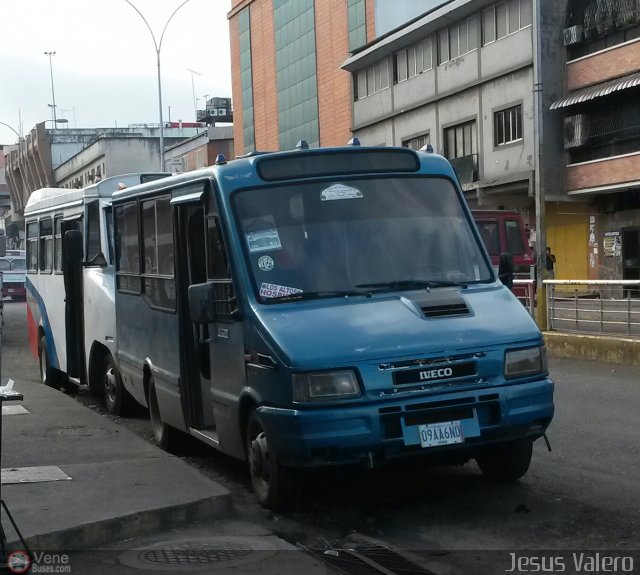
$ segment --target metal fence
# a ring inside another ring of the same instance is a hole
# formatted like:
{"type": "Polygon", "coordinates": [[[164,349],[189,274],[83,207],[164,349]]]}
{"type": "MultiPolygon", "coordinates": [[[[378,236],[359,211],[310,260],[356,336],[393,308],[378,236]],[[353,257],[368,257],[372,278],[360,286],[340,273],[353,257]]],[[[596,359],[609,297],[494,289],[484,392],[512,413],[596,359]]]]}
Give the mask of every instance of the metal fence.
{"type": "Polygon", "coordinates": [[[640,280],[544,280],[547,290],[547,309],[548,329],[557,331],[640,337],[640,280]]]}
{"type": "Polygon", "coordinates": [[[535,280],[531,279],[514,279],[513,284],[513,292],[521,303],[526,307],[531,316],[535,318],[535,280]]]}

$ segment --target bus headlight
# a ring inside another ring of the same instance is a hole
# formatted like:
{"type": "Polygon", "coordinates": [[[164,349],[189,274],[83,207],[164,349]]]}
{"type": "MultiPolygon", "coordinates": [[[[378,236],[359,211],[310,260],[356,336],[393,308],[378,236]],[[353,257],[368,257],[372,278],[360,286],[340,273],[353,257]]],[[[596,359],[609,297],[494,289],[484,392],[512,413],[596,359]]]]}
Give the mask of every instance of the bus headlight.
{"type": "Polygon", "coordinates": [[[537,347],[507,351],[505,355],[505,361],[504,374],[506,379],[511,379],[530,376],[549,372],[548,371],[547,355],[545,345],[537,347]]]}
{"type": "Polygon", "coordinates": [[[340,371],[294,374],[292,379],[293,387],[293,401],[300,402],[327,401],[330,400],[359,397],[361,393],[355,373],[351,370],[344,370],[340,371]]]}

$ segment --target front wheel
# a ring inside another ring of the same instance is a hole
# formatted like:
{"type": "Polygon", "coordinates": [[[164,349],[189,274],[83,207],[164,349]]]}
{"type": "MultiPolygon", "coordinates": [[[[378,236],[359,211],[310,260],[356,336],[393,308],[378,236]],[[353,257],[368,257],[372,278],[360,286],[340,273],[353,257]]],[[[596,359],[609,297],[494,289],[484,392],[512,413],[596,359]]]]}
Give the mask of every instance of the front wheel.
{"type": "Polygon", "coordinates": [[[259,414],[254,411],[249,417],[247,424],[246,434],[247,456],[249,464],[250,476],[256,499],[261,506],[276,511],[282,510],[295,502],[298,491],[293,469],[283,466],[279,461],[277,454],[264,426],[259,414]]]}
{"type": "Polygon", "coordinates": [[[529,440],[511,442],[497,446],[486,452],[476,457],[476,461],[482,472],[489,480],[497,482],[508,483],[516,481],[525,475],[529,468],[532,458],[533,442],[529,440]]]}

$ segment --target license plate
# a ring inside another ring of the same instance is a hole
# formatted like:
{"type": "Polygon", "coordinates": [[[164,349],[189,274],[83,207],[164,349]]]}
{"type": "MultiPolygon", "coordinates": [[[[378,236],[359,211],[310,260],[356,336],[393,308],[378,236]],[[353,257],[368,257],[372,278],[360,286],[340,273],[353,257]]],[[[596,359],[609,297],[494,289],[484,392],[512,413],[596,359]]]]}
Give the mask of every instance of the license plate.
{"type": "Polygon", "coordinates": [[[464,442],[463,430],[460,421],[451,421],[422,425],[419,426],[419,433],[421,445],[423,448],[462,443],[464,442]]]}
{"type": "Polygon", "coordinates": [[[8,289],[8,293],[14,293],[15,290],[13,289],[8,289]]]}

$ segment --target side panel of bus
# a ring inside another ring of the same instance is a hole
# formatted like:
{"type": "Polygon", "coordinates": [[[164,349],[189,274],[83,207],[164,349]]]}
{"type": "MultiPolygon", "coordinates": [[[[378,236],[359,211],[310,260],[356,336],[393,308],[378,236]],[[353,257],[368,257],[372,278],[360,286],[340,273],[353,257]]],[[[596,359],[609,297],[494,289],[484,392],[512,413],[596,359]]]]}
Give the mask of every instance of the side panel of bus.
{"type": "Polygon", "coordinates": [[[155,387],[163,422],[186,431],[181,405],[179,385],[180,361],[180,342],[175,288],[172,223],[170,196],[165,194],[152,198],[129,202],[114,208],[114,214],[118,268],[116,276],[116,306],[118,361],[125,385],[134,398],[143,405],[147,404],[147,391],[151,381],[155,387]]]}

